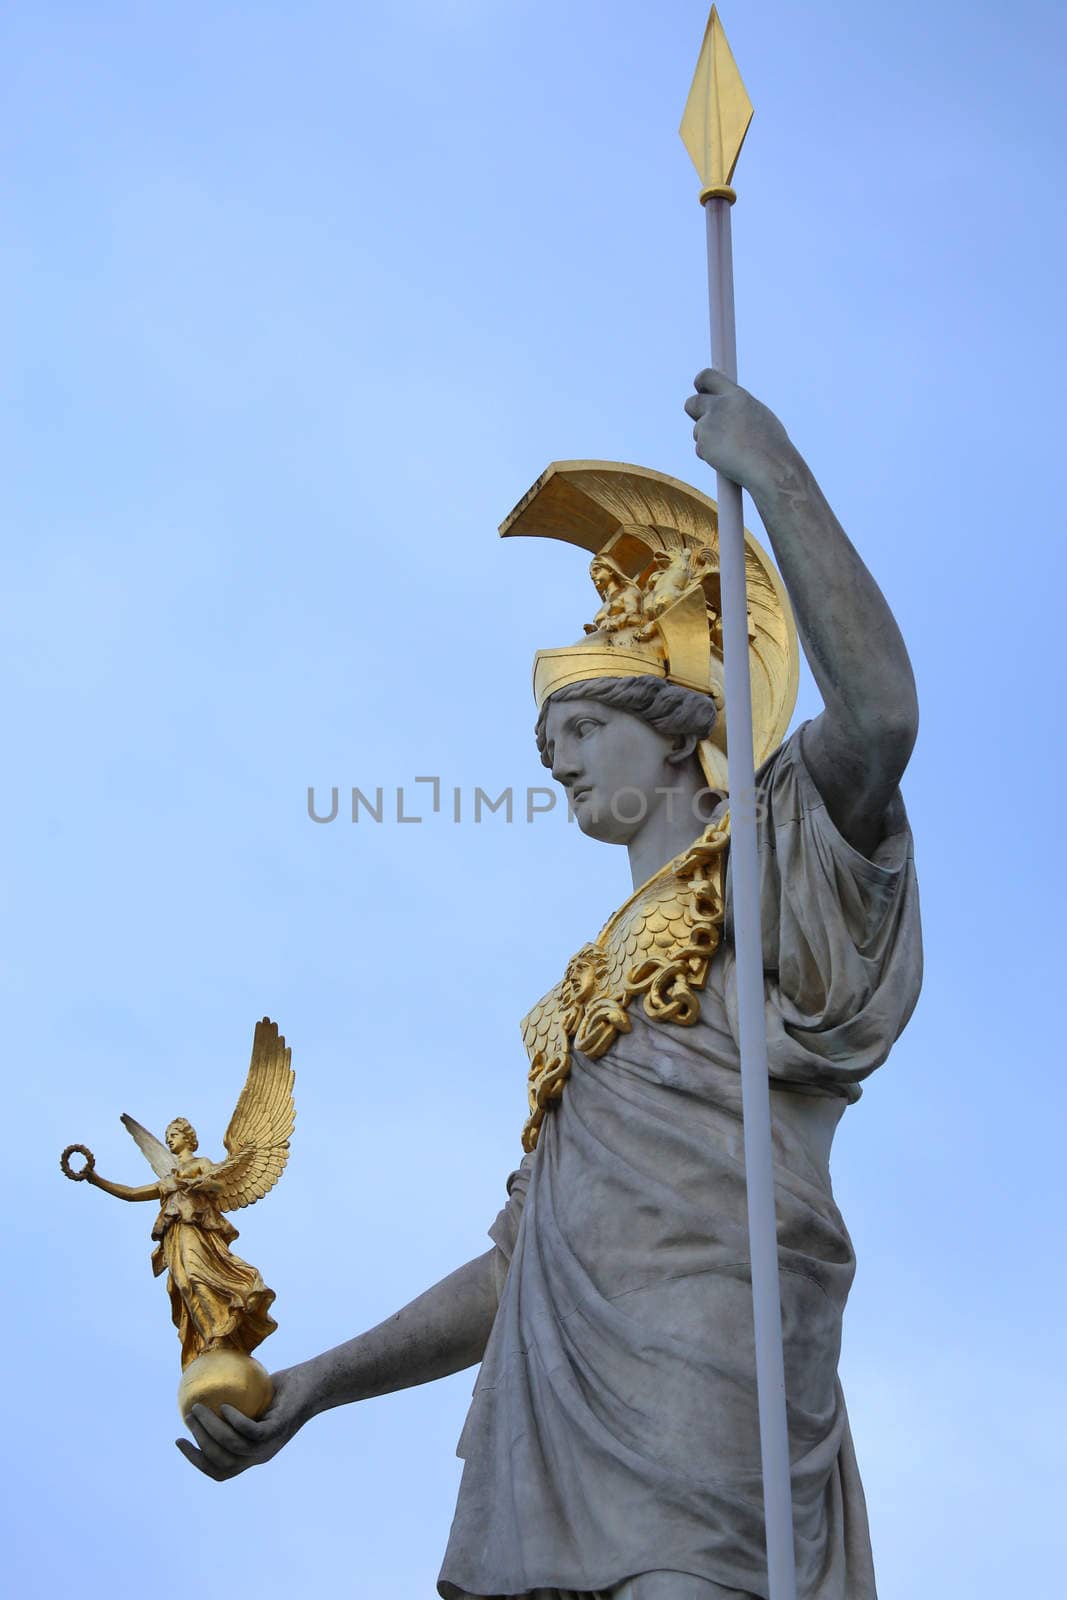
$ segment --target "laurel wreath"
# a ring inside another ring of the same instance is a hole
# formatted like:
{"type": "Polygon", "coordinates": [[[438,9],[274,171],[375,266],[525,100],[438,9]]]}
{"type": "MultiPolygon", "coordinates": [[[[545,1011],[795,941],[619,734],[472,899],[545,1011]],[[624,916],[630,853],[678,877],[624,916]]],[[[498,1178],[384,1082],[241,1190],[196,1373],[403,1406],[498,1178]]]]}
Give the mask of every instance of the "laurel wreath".
{"type": "Polygon", "coordinates": [[[95,1168],[95,1159],[91,1150],[82,1144],[72,1144],[65,1148],[60,1157],[60,1166],[65,1176],[73,1181],[81,1181],[87,1178],[95,1168]],[[70,1157],[74,1154],[79,1154],[84,1157],[84,1165],[76,1169],[72,1168],[70,1164],[70,1157]]]}

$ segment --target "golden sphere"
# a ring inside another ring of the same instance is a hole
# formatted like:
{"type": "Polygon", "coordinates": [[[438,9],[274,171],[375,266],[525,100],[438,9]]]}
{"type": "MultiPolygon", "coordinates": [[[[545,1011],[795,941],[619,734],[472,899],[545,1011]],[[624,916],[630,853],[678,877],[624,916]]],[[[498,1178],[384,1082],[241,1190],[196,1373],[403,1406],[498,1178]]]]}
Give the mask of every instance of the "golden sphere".
{"type": "Polygon", "coordinates": [[[221,1349],[202,1353],[184,1369],[178,1392],[179,1410],[184,1421],[195,1404],[202,1404],[218,1414],[222,1405],[230,1405],[254,1420],[264,1413],[273,1398],[273,1386],[269,1375],[260,1362],[242,1351],[221,1349]]]}

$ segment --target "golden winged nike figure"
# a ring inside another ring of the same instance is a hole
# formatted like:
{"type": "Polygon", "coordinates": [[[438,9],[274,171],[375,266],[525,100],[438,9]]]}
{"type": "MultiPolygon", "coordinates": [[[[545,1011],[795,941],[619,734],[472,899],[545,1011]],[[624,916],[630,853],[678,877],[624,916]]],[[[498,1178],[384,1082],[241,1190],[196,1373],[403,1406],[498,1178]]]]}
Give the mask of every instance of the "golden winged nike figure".
{"type": "Polygon", "coordinates": [[[157,1242],[151,1262],[156,1277],[166,1270],[172,1317],[181,1341],[183,1377],[178,1399],[183,1415],[199,1401],[217,1408],[227,1402],[255,1417],[268,1406],[272,1390],[266,1370],[249,1355],[277,1326],[269,1312],[274,1296],[257,1270],[229,1249],[239,1233],[223,1213],[254,1204],[276,1184],[287,1162],[295,1114],[291,1053],[274,1022],[266,1018],[256,1024],[248,1076],[224,1137],[227,1156],[218,1163],[198,1154],[198,1136],[188,1119],[178,1116],[166,1126],[164,1144],[127,1114],[120,1118],[157,1175],[154,1183],[132,1188],[98,1176],[91,1152],[81,1145],[68,1146],[60,1160],[66,1177],[88,1182],[121,1200],[161,1202],[151,1237],[157,1242]],[[85,1157],[82,1167],[72,1168],[70,1158],[76,1152],[85,1157]]]}

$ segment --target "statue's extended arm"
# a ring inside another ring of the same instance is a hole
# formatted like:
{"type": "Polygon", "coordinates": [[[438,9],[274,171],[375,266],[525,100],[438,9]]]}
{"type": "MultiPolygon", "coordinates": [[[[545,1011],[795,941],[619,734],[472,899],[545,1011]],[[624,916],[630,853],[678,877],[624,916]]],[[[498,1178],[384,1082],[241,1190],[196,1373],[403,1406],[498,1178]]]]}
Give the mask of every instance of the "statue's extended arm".
{"type": "Polygon", "coordinates": [[[883,812],[907,764],[917,734],[918,716],[914,681],[904,642],[883,595],[833,513],[807,465],[772,412],[721,374],[712,370],[701,373],[685,409],[695,421],[694,434],[701,457],[748,490],[765,525],[795,613],[800,639],[826,708],[805,733],[804,753],[813,777],[838,829],[859,850],[869,852],[878,843],[883,812]]]}
{"type": "Polygon", "coordinates": [[[112,1182],[99,1175],[92,1169],[86,1172],[87,1181],[107,1193],[127,1201],[144,1201],[159,1200],[160,1192],[158,1184],[152,1184],[141,1186],[128,1186],[112,1182]]]}
{"type": "Polygon", "coordinates": [[[187,1420],[199,1449],[183,1438],[176,1441],[180,1450],[202,1471],[221,1482],[271,1458],[312,1417],[333,1407],[429,1382],[480,1362],[492,1327],[498,1302],[493,1250],[457,1270],[382,1323],[367,1332],[308,1361],[272,1375],[276,1395],[263,1417],[254,1422],[228,1406],[219,1417],[202,1406],[194,1407],[187,1420]]]}

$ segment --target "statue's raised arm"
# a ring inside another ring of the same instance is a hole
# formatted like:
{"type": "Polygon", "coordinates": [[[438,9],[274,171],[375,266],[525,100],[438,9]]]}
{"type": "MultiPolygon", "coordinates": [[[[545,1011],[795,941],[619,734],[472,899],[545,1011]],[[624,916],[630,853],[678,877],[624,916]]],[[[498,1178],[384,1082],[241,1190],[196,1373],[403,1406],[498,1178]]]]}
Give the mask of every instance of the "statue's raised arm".
{"type": "Polygon", "coordinates": [[[826,709],[805,730],[804,755],[813,780],[842,836],[867,855],[882,839],[886,807],[893,798],[917,737],[918,709],[913,673],[900,631],[879,586],[841,526],[813,474],[775,414],[720,372],[708,368],[695,379],[696,393],[686,401],[700,458],[749,491],[767,531],[791,602],[801,643],[826,709]]]}

